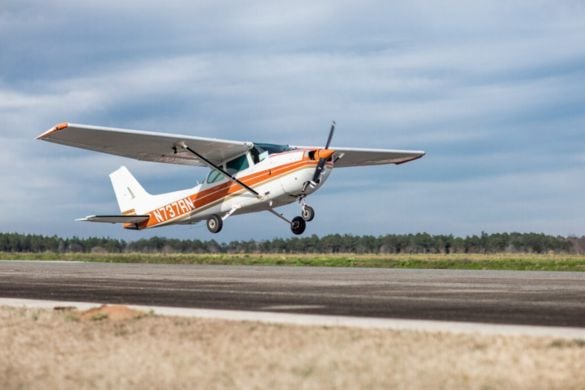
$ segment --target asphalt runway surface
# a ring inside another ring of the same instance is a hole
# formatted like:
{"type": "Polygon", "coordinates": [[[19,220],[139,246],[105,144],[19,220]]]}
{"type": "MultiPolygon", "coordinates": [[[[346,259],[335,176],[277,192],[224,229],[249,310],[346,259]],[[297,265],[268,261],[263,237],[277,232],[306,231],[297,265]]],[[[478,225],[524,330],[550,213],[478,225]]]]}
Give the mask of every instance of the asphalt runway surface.
{"type": "Polygon", "coordinates": [[[92,302],[231,310],[240,310],[366,317],[455,321],[505,324],[585,327],[585,273],[559,272],[428,270],[302,267],[224,266],[125,264],[19,261],[0,261],[0,297],[92,302]]]}

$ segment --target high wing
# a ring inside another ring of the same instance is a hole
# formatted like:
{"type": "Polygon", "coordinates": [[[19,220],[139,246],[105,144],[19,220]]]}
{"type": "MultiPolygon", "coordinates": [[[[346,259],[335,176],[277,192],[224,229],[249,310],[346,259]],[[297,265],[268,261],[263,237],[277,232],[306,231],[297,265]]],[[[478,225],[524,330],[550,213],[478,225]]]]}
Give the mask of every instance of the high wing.
{"type": "Polygon", "coordinates": [[[209,166],[204,161],[180,147],[183,143],[217,165],[245,152],[252,147],[252,143],[164,133],[111,128],[69,123],[62,123],[57,125],[40,135],[37,139],[70,146],[141,160],[184,165],[201,166],[209,166]]]}
{"type": "MultiPolygon", "coordinates": [[[[336,168],[341,167],[368,166],[373,165],[396,164],[401,164],[421,158],[425,155],[425,151],[405,150],[381,149],[353,148],[339,147],[331,146],[330,149],[335,151],[336,160],[335,165],[336,168]]],[[[298,148],[307,149],[313,149],[318,147],[297,146],[298,148]]]]}
{"type": "Polygon", "coordinates": [[[335,167],[346,167],[391,164],[401,164],[415,160],[424,156],[425,152],[421,151],[403,150],[377,149],[349,148],[341,148],[331,147],[332,150],[335,150],[338,159],[335,163],[335,167]]]}

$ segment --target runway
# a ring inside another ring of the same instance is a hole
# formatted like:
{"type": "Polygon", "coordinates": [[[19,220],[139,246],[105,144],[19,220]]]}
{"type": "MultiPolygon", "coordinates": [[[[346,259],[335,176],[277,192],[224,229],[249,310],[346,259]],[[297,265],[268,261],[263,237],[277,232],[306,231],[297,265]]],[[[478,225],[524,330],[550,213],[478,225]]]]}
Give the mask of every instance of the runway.
{"type": "Polygon", "coordinates": [[[551,272],[420,270],[345,268],[220,266],[127,264],[16,261],[0,261],[0,297],[92,302],[211,309],[328,315],[360,317],[474,322],[502,324],[574,327],[585,327],[585,273],[551,272]]]}

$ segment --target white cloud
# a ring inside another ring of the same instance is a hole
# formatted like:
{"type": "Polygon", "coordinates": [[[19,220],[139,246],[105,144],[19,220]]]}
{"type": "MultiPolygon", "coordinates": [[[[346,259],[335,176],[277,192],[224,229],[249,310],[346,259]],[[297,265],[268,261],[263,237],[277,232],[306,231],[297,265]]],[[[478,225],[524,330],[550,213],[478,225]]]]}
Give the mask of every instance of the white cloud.
{"type": "MultiPolygon", "coordinates": [[[[25,230],[98,211],[113,212],[116,206],[106,174],[126,163],[153,193],[188,186],[204,174],[204,170],[136,162],[33,141],[33,137],[57,122],[68,121],[238,139],[297,144],[322,144],[332,118],[339,122],[334,145],[427,149],[425,159],[406,166],[342,171],[314,198],[321,219],[312,227],[315,232],[383,233],[392,230],[474,233],[484,229],[565,231],[577,228],[580,215],[562,210],[576,210],[583,201],[566,193],[583,189],[563,187],[554,177],[577,182],[585,140],[582,134],[585,72],[584,7],[580,2],[515,1],[503,4],[486,1],[460,3],[351,1],[247,3],[170,1],[163,8],[138,2],[89,1],[81,2],[61,0],[39,5],[34,2],[10,1],[0,12],[1,56],[0,95],[0,138],[9,148],[0,158],[6,169],[0,172],[0,210],[6,223],[25,230]],[[23,217],[32,205],[50,205],[35,215],[23,217]],[[547,194],[525,203],[516,199],[531,199],[528,187],[547,194]],[[385,198],[391,199],[382,212],[375,205],[385,198]],[[344,216],[336,207],[351,204],[344,216]],[[531,213],[523,204],[529,204],[540,213],[531,213]],[[408,187],[396,189],[385,182],[408,187]]],[[[258,237],[271,237],[279,223],[261,215],[235,219],[225,238],[249,237],[248,221],[258,226],[258,237]]],[[[90,227],[56,226],[60,233],[91,232],[90,227]]],[[[179,227],[167,234],[182,234],[179,227]]],[[[107,225],[95,231],[108,232],[107,225]]]]}

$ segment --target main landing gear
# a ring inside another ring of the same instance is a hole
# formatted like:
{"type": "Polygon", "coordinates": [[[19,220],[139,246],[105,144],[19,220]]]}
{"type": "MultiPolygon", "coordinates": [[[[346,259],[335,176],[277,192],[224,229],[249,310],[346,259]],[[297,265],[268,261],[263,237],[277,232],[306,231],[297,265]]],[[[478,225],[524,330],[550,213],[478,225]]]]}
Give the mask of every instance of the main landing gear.
{"type": "Polygon", "coordinates": [[[219,233],[221,230],[223,226],[223,220],[217,215],[212,215],[207,221],[207,226],[208,230],[212,233],[219,233]]]}
{"type": "Polygon", "coordinates": [[[223,226],[223,221],[228,218],[238,210],[242,206],[238,205],[235,205],[222,217],[216,214],[210,216],[206,223],[208,230],[212,233],[219,233],[223,226]]]}
{"type": "Polygon", "coordinates": [[[305,220],[301,217],[297,216],[298,217],[294,217],[290,224],[291,228],[291,230],[295,235],[299,235],[303,233],[304,232],[306,228],[306,224],[305,220]]]}
{"type": "MultiPolygon", "coordinates": [[[[267,209],[272,213],[290,225],[291,230],[295,235],[299,235],[303,234],[306,228],[306,224],[314,219],[315,215],[315,212],[313,208],[305,203],[303,196],[299,200],[301,207],[301,215],[295,217],[291,220],[289,220],[282,215],[271,208],[267,209]]],[[[208,218],[206,223],[208,230],[212,233],[218,233],[222,230],[223,224],[223,220],[232,215],[240,206],[236,206],[230,210],[223,218],[216,214],[213,215],[208,218]]]]}
{"type": "Polygon", "coordinates": [[[271,208],[267,210],[272,213],[279,218],[283,220],[289,224],[292,232],[296,235],[300,235],[303,234],[306,228],[306,224],[314,219],[315,215],[314,209],[305,203],[303,197],[299,198],[299,202],[301,205],[301,215],[295,217],[290,221],[281,214],[277,212],[271,208]]]}

